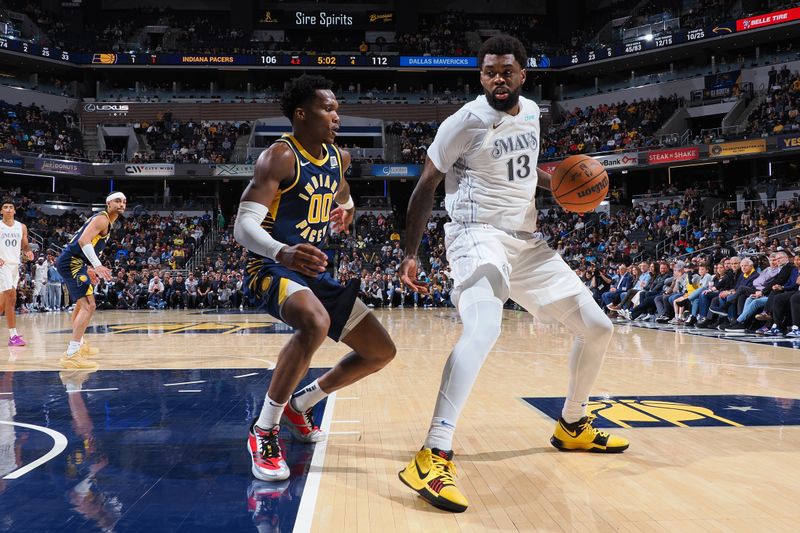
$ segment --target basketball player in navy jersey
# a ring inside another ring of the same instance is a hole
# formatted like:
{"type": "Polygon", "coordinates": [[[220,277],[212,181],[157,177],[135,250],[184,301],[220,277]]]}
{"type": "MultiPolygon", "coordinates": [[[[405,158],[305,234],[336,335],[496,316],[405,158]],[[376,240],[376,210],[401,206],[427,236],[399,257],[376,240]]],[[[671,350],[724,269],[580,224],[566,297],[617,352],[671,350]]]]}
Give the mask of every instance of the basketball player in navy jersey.
{"type": "Polygon", "coordinates": [[[93,285],[101,279],[108,281],[112,278],[110,269],[102,265],[98,256],[104,248],[110,235],[112,224],[126,210],[126,196],[120,192],[113,192],[106,197],[106,209],[88,219],[63,250],[56,262],[57,269],[68,289],[75,306],[71,318],[73,331],[71,340],[60,362],[64,368],[79,370],[96,370],[99,366],[87,357],[94,355],[99,351],[84,342],[83,336],[96,308],[93,285]]]}
{"type": "Polygon", "coordinates": [[[34,256],[28,241],[28,231],[26,225],[15,220],[15,206],[9,199],[2,202],[2,224],[0,228],[0,306],[4,310],[9,330],[9,337],[8,346],[25,346],[26,343],[16,329],[15,309],[17,298],[21,252],[28,261],[33,260],[34,256]]]}
{"type": "Polygon", "coordinates": [[[453,440],[456,424],[483,363],[500,333],[504,301],[510,297],[542,321],[561,322],[575,338],[569,361],[570,380],[566,399],[550,443],[558,449],[611,453],[622,452],[629,446],[626,439],[595,429],[587,412],[588,395],[595,381],[614,328],[576,274],[546,242],[535,234],[537,217],[534,198],[537,186],[550,189],[550,175],[537,169],[540,133],[538,104],[520,95],[525,80],[526,52],[519,40],[502,34],[487,40],[479,50],[480,81],[485,93],[468,103],[441,124],[428,150],[424,169],[410,200],[408,209],[405,258],[400,267],[401,280],[415,291],[427,293],[429,289],[417,279],[418,247],[431,212],[435,189],[445,179],[445,206],[452,221],[445,225],[446,249],[454,280],[453,299],[463,323],[463,331],[444,368],[435,409],[424,445],[400,474],[400,479],[433,505],[458,513],[467,509],[467,500],[454,483],[453,440]]]}
{"type": "Polygon", "coordinates": [[[254,476],[264,481],[281,481],[291,475],[277,437],[282,422],[299,441],[317,442],[325,436],[313,422],[312,407],[328,395],[381,369],[393,359],[396,349],[387,332],[357,295],[359,284],[354,280],[342,287],[326,270],[327,257],[319,248],[331,223],[334,231],[347,231],[356,210],[344,174],[350,164],[350,155],[333,144],[339,127],[338,104],[329,81],[322,77],[305,75],[291,81],[281,99],[281,110],[291,122],[293,133],[282,137],[260,155],[256,163],[254,176],[242,196],[234,230],[235,239],[250,251],[245,283],[250,297],[271,314],[294,328],[294,334],[280,352],[260,415],[250,426],[248,442],[254,476]],[[305,388],[294,392],[309,367],[311,358],[327,336],[353,349],[335,367],[305,388]]]}

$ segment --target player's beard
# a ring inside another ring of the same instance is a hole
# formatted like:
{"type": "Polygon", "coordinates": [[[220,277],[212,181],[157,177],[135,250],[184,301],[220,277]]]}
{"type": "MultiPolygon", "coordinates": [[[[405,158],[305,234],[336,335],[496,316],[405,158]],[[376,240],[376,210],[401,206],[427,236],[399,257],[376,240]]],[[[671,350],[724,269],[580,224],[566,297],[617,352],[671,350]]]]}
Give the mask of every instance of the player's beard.
{"type": "Polygon", "coordinates": [[[518,104],[519,99],[521,92],[521,87],[519,87],[515,90],[509,91],[507,99],[503,100],[497,99],[492,92],[484,90],[487,101],[491,107],[499,111],[506,112],[508,111],[518,104]]]}

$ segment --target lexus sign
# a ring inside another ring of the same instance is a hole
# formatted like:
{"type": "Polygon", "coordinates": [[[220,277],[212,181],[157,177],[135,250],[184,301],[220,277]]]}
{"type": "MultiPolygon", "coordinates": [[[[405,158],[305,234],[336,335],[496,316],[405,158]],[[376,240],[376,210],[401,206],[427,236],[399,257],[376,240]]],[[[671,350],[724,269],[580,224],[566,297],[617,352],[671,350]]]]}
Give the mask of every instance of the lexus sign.
{"type": "Polygon", "coordinates": [[[129,104],[119,104],[97,103],[88,103],[84,105],[84,111],[90,113],[96,113],[107,114],[113,116],[126,116],[130,109],[129,104]]]}

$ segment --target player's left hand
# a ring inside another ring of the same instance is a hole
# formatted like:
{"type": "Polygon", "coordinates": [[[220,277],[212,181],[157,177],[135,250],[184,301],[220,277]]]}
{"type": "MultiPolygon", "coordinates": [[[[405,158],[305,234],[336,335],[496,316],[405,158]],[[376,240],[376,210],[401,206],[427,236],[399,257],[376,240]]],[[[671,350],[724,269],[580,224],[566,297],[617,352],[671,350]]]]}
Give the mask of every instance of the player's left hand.
{"type": "Polygon", "coordinates": [[[340,232],[349,233],[349,229],[350,225],[353,221],[355,209],[345,210],[341,207],[337,207],[330,212],[330,221],[334,232],[340,232]]]}
{"type": "Polygon", "coordinates": [[[35,256],[34,255],[33,251],[29,250],[24,252],[24,257],[29,261],[33,261],[35,256]]]}

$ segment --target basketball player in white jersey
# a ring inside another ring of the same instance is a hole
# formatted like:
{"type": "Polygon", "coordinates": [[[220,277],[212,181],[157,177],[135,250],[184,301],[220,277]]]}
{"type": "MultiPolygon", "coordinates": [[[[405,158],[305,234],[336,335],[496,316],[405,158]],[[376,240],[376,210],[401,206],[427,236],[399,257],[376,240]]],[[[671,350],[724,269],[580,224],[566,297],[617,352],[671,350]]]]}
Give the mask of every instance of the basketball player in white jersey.
{"type": "Polygon", "coordinates": [[[34,255],[29,245],[27,227],[15,219],[15,205],[9,200],[4,200],[0,209],[2,213],[2,225],[0,225],[0,302],[5,314],[9,330],[8,346],[26,346],[26,341],[17,333],[15,310],[19,277],[19,269],[21,258],[21,252],[24,251],[26,260],[33,260],[34,255]]]}
{"type": "Polygon", "coordinates": [[[458,513],[467,509],[467,500],[454,483],[453,438],[456,424],[483,363],[500,333],[503,303],[510,297],[542,321],[560,322],[576,337],[569,360],[570,382],[566,400],[551,443],[560,449],[619,453],[628,447],[628,440],[595,430],[585,408],[614,328],[576,274],[542,239],[535,236],[537,215],[534,198],[537,185],[549,190],[550,175],[537,169],[540,135],[538,104],[519,95],[525,80],[526,51],[517,38],[501,35],[486,40],[479,53],[480,79],[485,94],[467,104],[442,123],[430,148],[422,175],[409,202],[406,232],[406,256],[400,267],[401,280],[412,289],[425,294],[429,289],[417,280],[418,246],[431,212],[435,189],[445,180],[446,208],[452,221],[445,226],[445,243],[454,281],[453,299],[463,323],[463,332],[446,363],[430,428],[423,447],[400,474],[401,480],[435,506],[458,513]]]}

